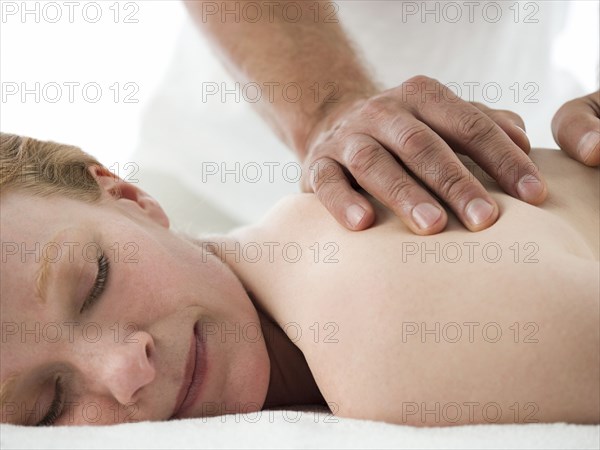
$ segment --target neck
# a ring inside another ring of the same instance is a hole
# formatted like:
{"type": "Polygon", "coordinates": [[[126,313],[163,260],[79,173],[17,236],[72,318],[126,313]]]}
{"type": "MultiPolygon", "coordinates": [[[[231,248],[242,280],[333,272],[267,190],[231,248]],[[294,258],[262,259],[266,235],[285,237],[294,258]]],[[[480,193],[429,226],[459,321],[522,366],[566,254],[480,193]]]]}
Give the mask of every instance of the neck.
{"type": "Polygon", "coordinates": [[[272,320],[270,316],[259,308],[249,291],[249,295],[257,309],[270,361],[270,380],[267,394],[263,409],[299,405],[315,404],[326,405],[325,400],[321,394],[302,352],[291,341],[279,326],[272,320]]]}

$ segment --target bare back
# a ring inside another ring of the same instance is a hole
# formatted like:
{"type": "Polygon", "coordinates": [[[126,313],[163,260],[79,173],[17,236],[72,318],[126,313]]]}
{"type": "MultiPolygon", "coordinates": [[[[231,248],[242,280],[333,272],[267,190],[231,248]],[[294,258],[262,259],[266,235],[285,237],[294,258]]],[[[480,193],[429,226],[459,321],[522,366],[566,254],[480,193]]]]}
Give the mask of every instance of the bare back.
{"type": "Polygon", "coordinates": [[[479,423],[518,423],[563,421],[581,423],[599,422],[600,345],[599,328],[599,170],[586,167],[553,150],[533,150],[531,156],[548,182],[549,195],[542,207],[535,207],[508,196],[478,169],[473,171],[500,206],[500,220],[490,228],[476,233],[466,230],[451,213],[446,231],[436,236],[415,236],[391,213],[378,205],[376,226],[363,232],[349,232],[340,226],[312,194],[299,194],[280,202],[259,225],[239,229],[232,235],[242,245],[272,250],[258,259],[243,258],[232,268],[263,308],[269,312],[303,353],[323,395],[337,415],[413,425],[445,425],[479,423]]]}

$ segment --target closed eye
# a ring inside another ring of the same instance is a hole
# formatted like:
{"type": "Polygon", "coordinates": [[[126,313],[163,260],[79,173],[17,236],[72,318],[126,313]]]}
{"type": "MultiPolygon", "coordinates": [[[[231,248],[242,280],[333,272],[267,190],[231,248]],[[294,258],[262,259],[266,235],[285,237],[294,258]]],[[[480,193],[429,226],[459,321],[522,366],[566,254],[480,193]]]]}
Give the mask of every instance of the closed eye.
{"type": "Polygon", "coordinates": [[[103,252],[98,259],[98,273],[91,291],[88,295],[81,308],[80,313],[82,313],[89,308],[94,305],[96,301],[104,291],[107,282],[109,270],[109,260],[103,252]]]}
{"type": "Polygon", "coordinates": [[[62,413],[64,401],[64,390],[63,385],[60,378],[57,378],[55,385],[55,393],[51,404],[47,413],[42,420],[37,423],[36,426],[49,426],[54,424],[60,417],[62,413]]]}

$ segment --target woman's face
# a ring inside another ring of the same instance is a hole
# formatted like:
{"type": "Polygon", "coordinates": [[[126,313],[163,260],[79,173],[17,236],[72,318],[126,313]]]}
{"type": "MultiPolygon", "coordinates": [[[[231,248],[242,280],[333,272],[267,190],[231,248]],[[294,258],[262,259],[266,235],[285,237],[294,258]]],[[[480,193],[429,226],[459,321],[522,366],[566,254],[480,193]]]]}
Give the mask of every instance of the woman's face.
{"type": "Polygon", "coordinates": [[[0,382],[2,386],[2,422],[37,424],[53,409],[60,409],[56,424],[100,424],[146,420],[167,420],[173,417],[195,417],[260,410],[268,389],[270,364],[257,313],[238,279],[221,260],[168,230],[168,220],[159,205],[136,186],[114,179],[103,168],[90,169],[103,189],[105,203],[94,205],[58,196],[43,199],[14,191],[2,197],[1,233],[2,251],[0,295],[1,323],[0,382]],[[122,198],[113,198],[113,190],[116,185],[122,190],[122,198]],[[100,284],[93,287],[99,274],[100,284]]]}

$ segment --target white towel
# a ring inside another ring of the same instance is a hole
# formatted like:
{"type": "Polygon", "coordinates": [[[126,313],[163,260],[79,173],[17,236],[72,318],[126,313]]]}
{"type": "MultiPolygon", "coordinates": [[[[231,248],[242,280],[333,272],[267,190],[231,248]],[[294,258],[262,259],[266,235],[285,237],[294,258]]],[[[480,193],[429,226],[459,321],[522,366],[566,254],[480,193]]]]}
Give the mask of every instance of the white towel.
{"type": "Polygon", "coordinates": [[[483,425],[420,428],[372,421],[338,418],[321,411],[297,410],[274,410],[251,414],[242,414],[164,422],[144,422],[107,426],[48,427],[32,428],[4,424],[0,426],[0,449],[153,449],[288,448],[347,448],[452,449],[598,449],[600,445],[600,427],[592,425],[553,424],[483,425]]]}

